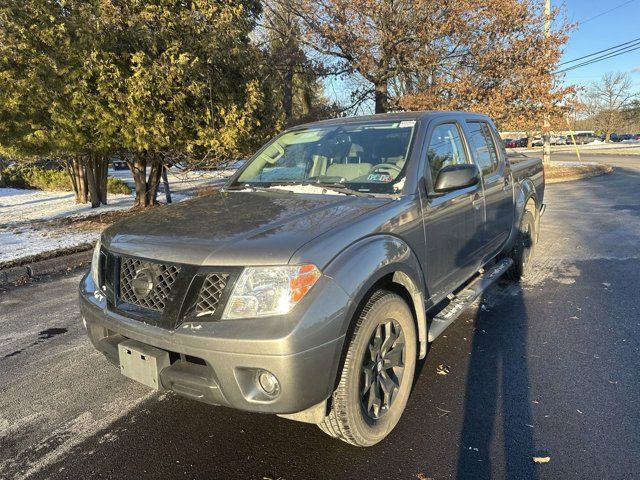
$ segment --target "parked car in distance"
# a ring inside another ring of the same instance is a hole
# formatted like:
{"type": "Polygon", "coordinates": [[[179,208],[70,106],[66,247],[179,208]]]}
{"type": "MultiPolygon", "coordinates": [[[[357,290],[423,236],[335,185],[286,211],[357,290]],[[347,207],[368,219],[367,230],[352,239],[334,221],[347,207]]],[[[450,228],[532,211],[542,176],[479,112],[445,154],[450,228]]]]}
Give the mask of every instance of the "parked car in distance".
{"type": "Polygon", "coordinates": [[[545,189],[542,162],[535,158],[508,159],[493,122],[485,115],[459,112],[406,112],[322,121],[295,127],[274,138],[241,166],[221,191],[130,217],[107,228],[96,245],[90,271],[82,278],[79,289],[80,312],[91,343],[128,377],[157,390],[170,390],[190,399],[317,424],[326,434],[356,446],[371,446],[383,440],[397,424],[409,399],[418,361],[426,356],[429,345],[502,274],[515,281],[527,274],[538,236],[545,189]]]}
{"type": "Polygon", "coordinates": [[[524,137],[516,140],[514,140],[509,144],[508,148],[523,148],[528,146],[528,137],[524,137]]]}
{"type": "Polygon", "coordinates": [[[128,169],[128,165],[126,161],[119,158],[114,158],[111,163],[114,170],[124,170],[128,169]]]}
{"type": "MultiPolygon", "coordinates": [[[[566,145],[567,139],[563,136],[553,136],[552,134],[549,138],[550,145],[566,145]]],[[[532,142],[532,146],[539,147],[544,145],[544,140],[542,136],[535,136],[532,142]]]]}
{"type": "Polygon", "coordinates": [[[575,143],[578,144],[587,144],[592,143],[596,141],[600,141],[600,137],[592,133],[577,133],[579,134],[574,134],[575,143]]]}

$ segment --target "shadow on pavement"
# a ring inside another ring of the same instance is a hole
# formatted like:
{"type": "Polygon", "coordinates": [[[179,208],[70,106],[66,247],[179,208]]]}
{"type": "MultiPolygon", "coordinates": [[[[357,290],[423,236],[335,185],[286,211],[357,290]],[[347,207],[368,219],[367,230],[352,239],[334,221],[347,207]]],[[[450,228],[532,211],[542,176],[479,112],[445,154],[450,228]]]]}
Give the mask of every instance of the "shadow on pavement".
{"type": "Polygon", "coordinates": [[[466,380],[464,416],[460,440],[457,469],[457,479],[487,479],[496,477],[510,479],[537,479],[538,475],[531,457],[536,453],[534,445],[527,354],[527,324],[530,320],[525,306],[521,287],[516,284],[503,283],[500,288],[492,288],[482,300],[482,306],[478,312],[466,380]],[[498,429],[502,434],[496,435],[498,429]]]}

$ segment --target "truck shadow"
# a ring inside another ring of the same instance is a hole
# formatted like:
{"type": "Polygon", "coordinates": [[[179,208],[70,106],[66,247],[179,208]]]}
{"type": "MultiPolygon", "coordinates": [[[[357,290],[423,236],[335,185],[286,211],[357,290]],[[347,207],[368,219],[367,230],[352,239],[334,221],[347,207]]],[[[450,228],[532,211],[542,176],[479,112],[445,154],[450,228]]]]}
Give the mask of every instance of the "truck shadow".
{"type": "Polygon", "coordinates": [[[531,407],[527,343],[527,324],[529,320],[521,286],[502,281],[499,286],[490,288],[483,297],[477,315],[466,380],[464,410],[457,465],[457,479],[489,479],[495,476],[508,479],[538,479],[538,472],[531,458],[536,455],[531,407]]]}

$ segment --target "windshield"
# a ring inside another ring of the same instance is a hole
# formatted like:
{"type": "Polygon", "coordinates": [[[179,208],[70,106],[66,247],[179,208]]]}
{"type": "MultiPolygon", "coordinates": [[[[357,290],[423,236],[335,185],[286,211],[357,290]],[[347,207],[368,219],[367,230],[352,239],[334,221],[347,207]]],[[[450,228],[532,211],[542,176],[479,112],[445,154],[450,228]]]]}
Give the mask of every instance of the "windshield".
{"type": "Polygon", "coordinates": [[[236,185],[268,186],[272,184],[304,184],[309,183],[339,186],[362,192],[381,193],[398,193],[394,186],[404,178],[415,122],[407,120],[305,127],[292,130],[271,141],[247,166],[237,179],[236,185]]]}

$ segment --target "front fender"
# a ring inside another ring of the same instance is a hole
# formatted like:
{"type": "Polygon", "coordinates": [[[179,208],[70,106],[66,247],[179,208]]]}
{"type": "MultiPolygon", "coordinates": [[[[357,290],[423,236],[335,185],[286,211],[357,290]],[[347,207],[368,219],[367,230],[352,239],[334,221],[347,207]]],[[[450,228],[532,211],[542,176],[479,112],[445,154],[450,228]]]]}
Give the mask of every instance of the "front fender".
{"type": "Polygon", "coordinates": [[[386,234],[380,234],[364,238],[349,246],[338,255],[326,266],[323,273],[331,278],[344,290],[351,300],[348,312],[341,330],[341,335],[349,335],[354,315],[358,307],[374,284],[387,275],[393,274],[393,282],[403,286],[408,290],[413,301],[413,308],[416,314],[417,327],[420,346],[420,359],[426,355],[427,328],[424,301],[426,297],[426,290],[422,268],[415,254],[403,240],[395,236],[386,234]]]}

